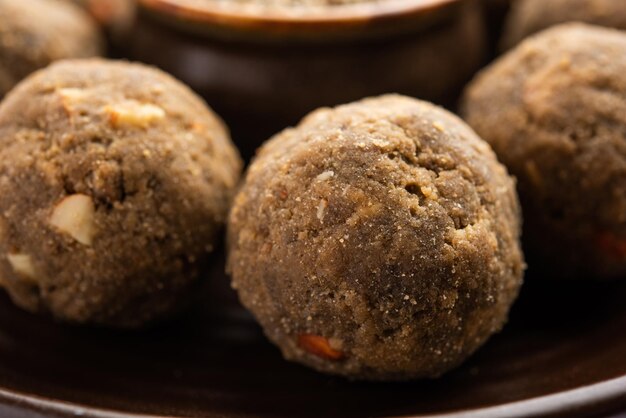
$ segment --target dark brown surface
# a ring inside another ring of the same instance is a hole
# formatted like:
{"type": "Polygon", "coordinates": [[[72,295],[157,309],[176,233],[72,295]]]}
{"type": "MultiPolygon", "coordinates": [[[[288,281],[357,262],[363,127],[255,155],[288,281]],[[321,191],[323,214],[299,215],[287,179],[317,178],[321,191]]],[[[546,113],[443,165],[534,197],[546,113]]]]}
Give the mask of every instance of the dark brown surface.
{"type": "MultiPolygon", "coordinates": [[[[61,412],[30,412],[37,404],[30,395],[120,411],[191,417],[237,417],[252,416],[275,417],[357,417],[404,416],[484,407],[528,399],[619,377],[620,381],[553,400],[542,400],[497,410],[477,412],[477,417],[519,416],[553,407],[563,416],[594,416],[611,413],[626,405],[626,283],[548,283],[529,280],[514,311],[510,325],[490,342],[463,367],[439,380],[397,384],[350,383],[340,378],[331,378],[283,361],[274,347],[264,340],[259,330],[237,306],[222,274],[222,258],[215,260],[214,272],[207,280],[207,299],[191,317],[136,334],[66,327],[32,316],[13,307],[3,295],[0,299],[0,417],[37,418],[44,416],[69,416],[72,409],[58,404],[38,404],[44,410],[61,412]],[[569,402],[584,401],[584,409],[568,410],[569,402]]],[[[98,414],[83,407],[84,416],[118,417],[107,413],[98,414]]]]}
{"type": "Polygon", "coordinates": [[[497,46],[501,36],[504,20],[508,13],[509,13],[512,1],[510,0],[482,0],[485,14],[485,19],[487,26],[487,30],[489,41],[490,57],[493,58],[498,52],[497,46]]]}

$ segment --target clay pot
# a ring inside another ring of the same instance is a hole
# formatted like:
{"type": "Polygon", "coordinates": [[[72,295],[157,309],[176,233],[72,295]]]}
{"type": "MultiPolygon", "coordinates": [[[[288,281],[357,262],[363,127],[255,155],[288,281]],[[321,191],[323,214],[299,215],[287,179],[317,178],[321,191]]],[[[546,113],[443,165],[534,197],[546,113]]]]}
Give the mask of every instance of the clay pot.
{"type": "Polygon", "coordinates": [[[295,123],[312,109],[353,101],[368,96],[392,92],[401,93],[445,104],[453,103],[460,88],[481,65],[486,42],[480,5],[470,0],[396,0],[302,10],[279,8],[272,10],[247,7],[235,2],[184,0],[139,0],[139,10],[127,42],[126,56],[161,67],[192,87],[224,118],[244,156],[249,158],[261,143],[275,133],[295,123]]]}

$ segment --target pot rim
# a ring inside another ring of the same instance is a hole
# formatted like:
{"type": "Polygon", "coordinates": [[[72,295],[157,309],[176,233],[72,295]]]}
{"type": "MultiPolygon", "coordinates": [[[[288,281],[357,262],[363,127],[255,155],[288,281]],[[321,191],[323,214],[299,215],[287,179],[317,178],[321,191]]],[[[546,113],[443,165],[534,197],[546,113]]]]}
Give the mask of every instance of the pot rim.
{"type": "Polygon", "coordinates": [[[224,30],[287,37],[291,36],[313,38],[322,38],[330,34],[336,35],[341,33],[350,34],[361,33],[372,30],[377,33],[394,31],[394,25],[398,22],[410,22],[421,21],[432,21],[434,16],[451,7],[471,0],[382,0],[346,5],[287,7],[280,6],[274,7],[215,0],[139,0],[139,5],[150,13],[176,20],[179,24],[183,22],[192,25],[187,29],[224,30]]]}

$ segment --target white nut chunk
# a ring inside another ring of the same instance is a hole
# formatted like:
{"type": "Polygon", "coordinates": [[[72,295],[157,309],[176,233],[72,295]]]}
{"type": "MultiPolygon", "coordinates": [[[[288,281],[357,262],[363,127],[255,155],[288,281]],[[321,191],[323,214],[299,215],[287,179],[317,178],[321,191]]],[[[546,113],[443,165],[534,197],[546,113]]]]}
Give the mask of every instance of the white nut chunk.
{"type": "Polygon", "coordinates": [[[62,99],[72,101],[72,102],[79,101],[85,97],[86,95],[85,91],[83,89],[75,88],[64,88],[57,90],[57,91],[62,98],[62,99]]]}
{"type": "Polygon", "coordinates": [[[115,127],[137,127],[144,128],[155,122],[164,119],[166,115],[165,111],[161,107],[151,104],[141,103],[135,100],[127,100],[122,102],[106,106],[103,110],[108,114],[111,125],[115,127]]]}
{"type": "Polygon", "coordinates": [[[26,254],[18,253],[13,253],[6,256],[8,260],[15,273],[25,279],[36,280],[37,276],[31,256],[26,254]]]}
{"type": "Polygon", "coordinates": [[[94,219],[95,207],[91,197],[83,194],[75,194],[65,198],[56,205],[50,218],[50,224],[55,227],[60,231],[69,235],[82,244],[90,246],[92,244],[94,232],[94,219]]]}

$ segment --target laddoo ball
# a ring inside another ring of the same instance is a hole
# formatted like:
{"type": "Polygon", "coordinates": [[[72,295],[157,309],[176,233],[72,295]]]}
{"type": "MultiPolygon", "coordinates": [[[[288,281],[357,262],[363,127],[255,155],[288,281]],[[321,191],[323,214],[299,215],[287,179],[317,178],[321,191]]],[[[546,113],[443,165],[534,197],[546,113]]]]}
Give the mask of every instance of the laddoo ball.
{"type": "Polygon", "coordinates": [[[524,264],[519,242],[520,212],[514,182],[487,144],[457,117],[434,105],[408,97],[388,95],[311,113],[296,127],[276,135],[259,150],[234,201],[228,223],[228,270],[240,298],[288,360],[299,362],[323,372],[368,380],[401,380],[439,376],[460,364],[503,326],[520,287],[524,264]]]}
{"type": "Polygon", "coordinates": [[[241,161],[225,126],[203,101],[178,81],[159,70],[138,64],[91,59],[61,61],[33,74],[15,88],[0,106],[0,275],[0,283],[17,305],[34,312],[46,312],[61,320],[118,327],[134,327],[169,315],[183,306],[202,276],[208,255],[214,249],[240,173],[241,161]]]}
{"type": "Polygon", "coordinates": [[[83,58],[101,55],[103,51],[103,40],[95,22],[79,7],[61,0],[0,0],[0,98],[21,80],[34,71],[45,67],[54,61],[67,58],[83,58]]]}
{"type": "Polygon", "coordinates": [[[481,73],[467,90],[463,106],[466,119],[479,135],[491,144],[500,158],[518,179],[525,220],[526,247],[530,265],[545,276],[580,278],[626,278],[626,53],[626,32],[575,23],[555,27],[530,38],[481,73]]]}

